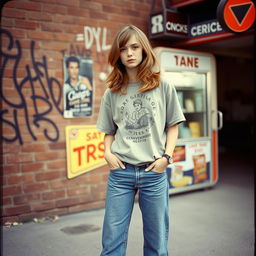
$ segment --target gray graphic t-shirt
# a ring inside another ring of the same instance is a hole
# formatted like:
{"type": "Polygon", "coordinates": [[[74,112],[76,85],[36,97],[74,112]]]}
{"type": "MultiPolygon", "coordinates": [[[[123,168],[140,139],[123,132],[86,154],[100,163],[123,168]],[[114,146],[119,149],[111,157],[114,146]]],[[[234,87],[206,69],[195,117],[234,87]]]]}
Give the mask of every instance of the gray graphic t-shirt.
{"type": "Polygon", "coordinates": [[[185,121],[177,96],[175,88],[166,82],[162,81],[159,87],[143,93],[138,92],[139,87],[139,83],[128,83],[127,94],[121,95],[118,93],[113,93],[107,88],[101,102],[100,112],[97,123],[97,129],[107,134],[115,135],[115,139],[111,147],[111,151],[122,161],[135,165],[141,165],[146,163],[153,162],[156,158],[161,157],[165,150],[166,138],[166,128],[185,121]]]}

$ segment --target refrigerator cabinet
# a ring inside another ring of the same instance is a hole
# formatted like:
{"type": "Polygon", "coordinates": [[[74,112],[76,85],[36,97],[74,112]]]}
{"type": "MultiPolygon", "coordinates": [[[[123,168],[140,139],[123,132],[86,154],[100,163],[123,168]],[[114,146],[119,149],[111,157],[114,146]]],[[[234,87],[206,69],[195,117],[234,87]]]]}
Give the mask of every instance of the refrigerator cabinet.
{"type": "Polygon", "coordinates": [[[167,167],[168,180],[170,187],[170,194],[205,188],[213,186],[218,182],[218,150],[217,140],[218,130],[222,125],[222,115],[217,109],[216,74],[216,63],[213,55],[207,53],[171,48],[156,47],[154,50],[157,56],[160,66],[162,77],[176,88],[178,98],[184,114],[186,118],[186,122],[179,124],[179,135],[176,147],[173,156],[175,162],[167,167]],[[220,120],[218,125],[218,116],[220,120]]]}

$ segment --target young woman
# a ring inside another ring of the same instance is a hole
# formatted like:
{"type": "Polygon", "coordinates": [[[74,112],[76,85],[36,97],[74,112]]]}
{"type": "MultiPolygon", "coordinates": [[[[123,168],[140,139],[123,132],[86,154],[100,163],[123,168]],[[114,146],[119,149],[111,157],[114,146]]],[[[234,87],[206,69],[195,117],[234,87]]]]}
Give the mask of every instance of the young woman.
{"type": "Polygon", "coordinates": [[[174,87],[165,82],[160,80],[160,72],[156,71],[157,61],[147,38],[141,30],[131,24],[121,29],[116,36],[109,54],[109,62],[113,69],[107,79],[108,88],[102,99],[98,121],[97,128],[105,133],[104,141],[105,147],[105,158],[110,168],[108,183],[102,241],[103,247],[101,256],[123,256],[126,252],[129,226],[133,208],[135,195],[139,193],[139,205],[142,213],[143,221],[144,247],[144,256],[168,256],[168,248],[169,218],[168,212],[169,190],[166,171],[166,167],[172,162],[172,156],[178,134],[178,124],[185,119],[180,107],[174,87]]]}

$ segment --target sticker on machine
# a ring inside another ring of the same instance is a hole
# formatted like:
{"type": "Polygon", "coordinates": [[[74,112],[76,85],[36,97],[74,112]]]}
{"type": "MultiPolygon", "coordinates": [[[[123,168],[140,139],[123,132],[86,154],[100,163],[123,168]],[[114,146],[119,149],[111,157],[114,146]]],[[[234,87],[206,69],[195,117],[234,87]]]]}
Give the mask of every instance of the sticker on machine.
{"type": "Polygon", "coordinates": [[[205,183],[210,181],[210,173],[211,151],[211,145],[210,141],[200,141],[196,142],[187,142],[182,145],[176,146],[174,153],[174,162],[171,166],[167,168],[168,179],[170,187],[171,188],[183,187],[188,186],[195,184],[205,183]]]}

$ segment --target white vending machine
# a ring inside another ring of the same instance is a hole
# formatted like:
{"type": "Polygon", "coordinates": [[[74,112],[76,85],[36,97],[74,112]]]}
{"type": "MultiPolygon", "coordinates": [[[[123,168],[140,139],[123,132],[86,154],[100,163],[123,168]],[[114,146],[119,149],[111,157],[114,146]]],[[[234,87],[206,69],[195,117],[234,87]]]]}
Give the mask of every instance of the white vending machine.
{"type": "Polygon", "coordinates": [[[217,109],[216,72],[216,65],[214,56],[210,54],[206,53],[177,49],[158,47],[154,49],[158,59],[164,79],[175,86],[180,103],[187,121],[179,125],[179,135],[177,145],[174,152],[174,163],[167,168],[168,178],[170,189],[170,194],[182,192],[209,187],[215,185],[218,180],[218,144],[217,139],[218,131],[222,126],[222,114],[217,109]]]}

